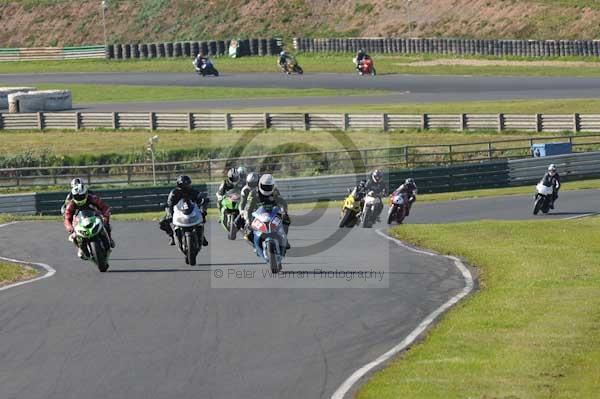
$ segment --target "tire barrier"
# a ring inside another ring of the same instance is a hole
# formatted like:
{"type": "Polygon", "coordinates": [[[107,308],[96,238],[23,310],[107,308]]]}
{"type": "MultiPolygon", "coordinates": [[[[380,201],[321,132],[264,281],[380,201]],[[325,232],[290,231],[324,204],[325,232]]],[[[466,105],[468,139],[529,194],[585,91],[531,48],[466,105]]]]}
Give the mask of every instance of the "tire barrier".
{"type": "Polygon", "coordinates": [[[513,40],[479,39],[428,38],[293,38],[294,48],[300,52],[355,52],[362,48],[367,52],[389,54],[395,53],[404,54],[444,54],[467,55],[516,56],[529,57],[555,57],[588,56],[596,57],[600,56],[600,40],[513,40]]]}

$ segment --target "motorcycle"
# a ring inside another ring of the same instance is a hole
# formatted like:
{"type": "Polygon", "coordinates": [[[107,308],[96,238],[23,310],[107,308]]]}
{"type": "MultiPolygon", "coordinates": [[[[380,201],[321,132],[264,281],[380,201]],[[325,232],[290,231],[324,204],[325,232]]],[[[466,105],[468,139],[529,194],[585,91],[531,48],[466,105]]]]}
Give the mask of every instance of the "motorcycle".
{"type": "Polygon", "coordinates": [[[387,223],[390,224],[394,221],[401,225],[406,216],[408,211],[409,203],[408,199],[405,194],[397,193],[393,193],[390,197],[390,207],[388,213],[387,223]]]}
{"type": "Polygon", "coordinates": [[[196,258],[201,249],[204,236],[204,218],[197,204],[192,201],[183,199],[174,207],[173,218],[174,233],[177,238],[179,250],[185,255],[185,263],[194,266],[196,263],[196,258]]]}
{"type": "Polygon", "coordinates": [[[228,233],[228,239],[235,240],[237,234],[238,228],[236,220],[240,214],[239,205],[241,197],[239,192],[235,190],[229,190],[222,199],[221,204],[221,224],[228,233]]]}
{"type": "Polygon", "coordinates": [[[210,59],[206,59],[206,61],[199,67],[197,66],[195,62],[193,62],[193,64],[197,74],[202,76],[213,75],[218,78],[219,74],[219,73],[210,59]]]}
{"type": "Polygon", "coordinates": [[[364,59],[359,63],[355,57],[353,60],[356,66],[357,64],[358,68],[358,74],[362,76],[363,75],[368,75],[375,76],[376,72],[372,58],[366,58],[364,59]]]}
{"type": "Polygon", "coordinates": [[[269,264],[272,273],[275,274],[282,270],[282,262],[286,252],[287,236],[284,227],[282,216],[282,211],[278,206],[270,207],[262,206],[252,214],[254,218],[251,227],[253,234],[253,242],[257,255],[269,264]]]}
{"type": "Polygon", "coordinates": [[[546,186],[541,182],[537,184],[534,204],[533,214],[536,215],[538,214],[540,210],[545,214],[549,212],[553,194],[553,187],[546,186]]]}
{"type": "Polygon", "coordinates": [[[375,211],[378,207],[382,206],[382,201],[373,191],[369,191],[366,196],[364,200],[364,204],[363,209],[361,215],[361,223],[363,228],[371,228],[375,224],[376,220],[375,211]]]}
{"type": "Polygon", "coordinates": [[[352,190],[348,189],[349,194],[344,201],[342,207],[340,218],[339,227],[353,227],[359,222],[360,218],[361,211],[364,205],[363,201],[365,196],[364,191],[359,191],[357,187],[352,190]]]}
{"type": "Polygon", "coordinates": [[[294,58],[289,60],[288,61],[285,66],[284,72],[288,74],[295,73],[302,75],[303,74],[303,70],[299,65],[296,59],[294,58]]]}
{"type": "Polygon", "coordinates": [[[74,218],[74,235],[71,239],[75,239],[86,257],[92,260],[97,265],[99,272],[105,272],[109,269],[108,259],[111,252],[110,241],[108,233],[104,225],[103,219],[92,210],[86,209],[79,211],[74,218]]]}

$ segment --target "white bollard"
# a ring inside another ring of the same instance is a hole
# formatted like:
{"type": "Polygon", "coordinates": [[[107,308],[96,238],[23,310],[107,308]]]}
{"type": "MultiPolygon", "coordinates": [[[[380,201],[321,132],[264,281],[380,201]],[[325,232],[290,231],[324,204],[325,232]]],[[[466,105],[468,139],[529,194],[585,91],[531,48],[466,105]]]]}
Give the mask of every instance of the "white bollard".
{"type": "Polygon", "coordinates": [[[37,90],[35,87],[0,87],[0,109],[7,109],[9,108],[8,97],[9,94],[20,92],[29,92],[37,90]]]}

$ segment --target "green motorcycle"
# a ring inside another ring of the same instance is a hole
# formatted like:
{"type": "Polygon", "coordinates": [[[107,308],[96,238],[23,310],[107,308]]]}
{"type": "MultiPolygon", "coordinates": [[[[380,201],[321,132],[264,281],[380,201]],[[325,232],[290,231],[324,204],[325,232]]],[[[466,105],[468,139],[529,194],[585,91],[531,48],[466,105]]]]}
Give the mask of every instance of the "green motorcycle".
{"type": "Polygon", "coordinates": [[[111,250],[109,237],[104,225],[102,218],[97,215],[94,211],[86,209],[78,212],[74,219],[74,224],[75,238],[79,246],[87,257],[91,259],[97,266],[100,272],[106,272],[109,267],[108,260],[111,250]]]}
{"type": "Polygon", "coordinates": [[[241,197],[240,192],[234,189],[228,191],[225,195],[221,201],[221,208],[220,223],[228,233],[228,239],[235,240],[236,238],[238,228],[235,222],[236,218],[240,215],[239,205],[241,197]]]}

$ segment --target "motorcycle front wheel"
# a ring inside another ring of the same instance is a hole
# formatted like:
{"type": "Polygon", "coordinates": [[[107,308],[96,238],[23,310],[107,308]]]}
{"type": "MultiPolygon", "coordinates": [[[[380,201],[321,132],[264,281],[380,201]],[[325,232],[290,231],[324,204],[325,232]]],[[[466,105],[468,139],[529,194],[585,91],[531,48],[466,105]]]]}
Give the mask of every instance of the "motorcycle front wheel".
{"type": "Polygon", "coordinates": [[[340,228],[346,227],[350,227],[348,225],[350,220],[352,216],[352,212],[348,209],[345,209],[340,222],[339,225],[340,228]]]}
{"type": "Polygon", "coordinates": [[[102,246],[100,241],[93,241],[89,243],[89,249],[92,257],[97,266],[99,271],[103,273],[107,271],[109,267],[107,260],[107,254],[102,246]]]}
{"type": "Polygon", "coordinates": [[[229,216],[228,214],[228,239],[231,240],[236,240],[237,230],[237,228],[234,215],[230,214],[229,216]]]}
{"type": "Polygon", "coordinates": [[[534,205],[533,214],[536,215],[538,214],[542,206],[543,201],[543,197],[540,197],[536,199],[534,205]]]}
{"type": "Polygon", "coordinates": [[[186,263],[192,266],[196,265],[197,245],[197,237],[190,232],[186,232],[185,235],[186,257],[186,263]]]}
{"type": "Polygon", "coordinates": [[[277,252],[276,243],[275,242],[271,240],[271,241],[267,242],[266,246],[267,246],[266,256],[268,257],[270,269],[273,274],[277,274],[282,269],[281,264],[278,263],[278,256],[277,252]]]}

